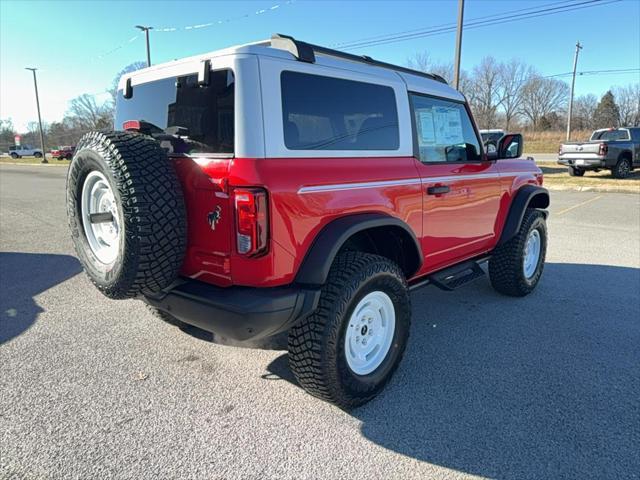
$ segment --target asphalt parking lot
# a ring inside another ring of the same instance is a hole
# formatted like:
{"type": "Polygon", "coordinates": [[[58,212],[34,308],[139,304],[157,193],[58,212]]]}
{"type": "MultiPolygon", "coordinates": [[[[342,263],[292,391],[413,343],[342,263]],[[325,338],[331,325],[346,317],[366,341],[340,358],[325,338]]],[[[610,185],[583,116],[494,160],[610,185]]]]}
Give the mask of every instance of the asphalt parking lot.
{"type": "Polygon", "coordinates": [[[306,395],[294,382],[287,368],[286,352],[242,349],[213,344],[195,330],[185,333],[152,317],[138,301],[108,301],[89,284],[72,253],[64,209],[64,167],[0,166],[0,478],[475,478],[640,478],[640,197],[633,194],[552,192],[548,261],[539,289],[525,299],[511,299],[495,293],[485,278],[451,294],[427,287],[412,294],[414,318],[406,357],[386,391],[370,404],[348,413],[306,395]]]}

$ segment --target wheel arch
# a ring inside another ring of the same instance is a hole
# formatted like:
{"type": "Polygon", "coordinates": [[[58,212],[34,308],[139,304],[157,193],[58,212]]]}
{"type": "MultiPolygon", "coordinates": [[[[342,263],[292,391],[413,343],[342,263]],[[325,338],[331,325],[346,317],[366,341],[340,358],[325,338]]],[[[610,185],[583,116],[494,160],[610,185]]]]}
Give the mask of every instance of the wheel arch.
{"type": "Polygon", "coordinates": [[[513,199],[510,205],[508,214],[499,240],[497,245],[499,246],[505,243],[515,236],[519,230],[527,208],[533,208],[542,210],[547,209],[550,203],[549,194],[545,188],[534,185],[525,185],[518,190],[513,199]]]}
{"type": "Polygon", "coordinates": [[[631,161],[632,161],[632,152],[629,150],[622,150],[618,156],[618,161],[623,159],[627,159],[631,161]]]}
{"type": "Polygon", "coordinates": [[[419,242],[411,228],[404,221],[391,216],[379,213],[367,213],[344,216],[332,221],[319,232],[304,259],[296,275],[296,283],[314,285],[321,285],[325,283],[331,266],[338,253],[347,249],[351,249],[384,256],[398,263],[407,278],[416,273],[422,265],[423,257],[419,242]]]}

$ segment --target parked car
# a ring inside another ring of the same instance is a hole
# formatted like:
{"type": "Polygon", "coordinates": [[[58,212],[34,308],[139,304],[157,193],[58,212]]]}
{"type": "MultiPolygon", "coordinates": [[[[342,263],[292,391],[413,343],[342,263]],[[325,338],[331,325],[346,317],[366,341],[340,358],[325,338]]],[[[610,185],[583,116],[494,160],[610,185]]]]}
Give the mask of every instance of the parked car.
{"type": "Polygon", "coordinates": [[[61,146],[57,149],[51,150],[51,155],[54,159],[61,160],[65,159],[70,160],[73,156],[75,150],[75,146],[61,146]]]}
{"type": "Polygon", "coordinates": [[[21,145],[17,146],[9,146],[9,154],[13,159],[17,159],[26,156],[33,156],[37,158],[42,158],[43,154],[41,149],[35,148],[29,145],[21,145]]]}
{"type": "Polygon", "coordinates": [[[506,134],[498,142],[496,152],[487,155],[464,96],[448,85],[441,77],[302,42],[276,34],[270,40],[179,60],[123,75],[118,86],[114,131],[88,133],[79,142],[67,176],[67,209],[75,250],[89,278],[102,293],[113,299],[137,298],[146,302],[159,317],[175,324],[190,324],[214,333],[215,337],[248,343],[284,335],[288,339],[289,363],[298,382],[308,392],[346,409],[360,405],[377,396],[397,368],[407,344],[411,319],[410,292],[430,284],[449,291],[485,275],[484,263],[494,289],[515,298],[532,293],[542,275],[547,244],[546,211],[549,201],[541,170],[530,160],[521,158],[522,135],[506,134]]]}
{"type": "Polygon", "coordinates": [[[615,178],[627,178],[635,168],[640,167],[640,127],[626,127],[622,128],[601,129],[594,131],[589,141],[585,142],[565,142],[560,145],[558,163],[568,167],[569,175],[574,176],[583,176],[587,170],[597,171],[604,169],[609,169],[615,178]]]}
{"type": "Polygon", "coordinates": [[[482,142],[492,142],[495,144],[501,137],[505,135],[506,131],[499,129],[480,129],[479,132],[482,138],[482,142]]]}

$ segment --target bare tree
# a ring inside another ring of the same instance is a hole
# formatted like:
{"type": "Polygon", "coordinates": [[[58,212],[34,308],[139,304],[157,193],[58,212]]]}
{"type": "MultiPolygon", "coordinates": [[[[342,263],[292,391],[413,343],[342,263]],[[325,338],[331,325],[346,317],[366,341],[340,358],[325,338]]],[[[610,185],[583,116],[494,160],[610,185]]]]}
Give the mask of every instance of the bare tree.
{"type": "Polygon", "coordinates": [[[596,107],[598,103],[598,100],[596,96],[592,94],[578,96],[574,101],[572,120],[573,127],[578,130],[591,130],[595,129],[593,118],[596,107]]]}
{"type": "Polygon", "coordinates": [[[14,144],[14,138],[17,132],[14,127],[12,120],[10,118],[5,120],[0,119],[0,151],[3,152],[7,151],[9,147],[14,144]]]}
{"type": "Polygon", "coordinates": [[[620,126],[640,126],[640,83],[632,84],[625,87],[614,87],[613,92],[614,96],[616,99],[619,110],[620,126]]]}
{"type": "Polygon", "coordinates": [[[538,128],[541,118],[547,116],[552,112],[562,111],[562,107],[566,104],[569,92],[569,87],[565,82],[552,78],[545,78],[537,74],[533,74],[528,80],[522,88],[522,102],[521,111],[530,121],[534,129],[538,128]]]}
{"type": "Polygon", "coordinates": [[[111,126],[112,120],[111,115],[112,111],[109,105],[99,105],[96,100],[94,95],[84,94],[71,100],[65,120],[69,121],[74,127],[86,130],[91,130],[105,128],[111,126]]]}
{"type": "Polygon", "coordinates": [[[498,108],[502,102],[502,92],[500,88],[500,65],[493,57],[489,56],[483,58],[478,66],[474,67],[468,96],[469,102],[475,118],[481,128],[492,128],[496,126],[496,113],[498,108]]]}
{"type": "Polygon", "coordinates": [[[501,105],[504,116],[504,121],[505,129],[509,130],[514,119],[518,114],[521,108],[522,102],[522,89],[532,74],[531,67],[521,61],[513,58],[510,62],[498,66],[498,95],[501,99],[501,105]]]}
{"type": "MultiPolygon", "coordinates": [[[[410,68],[428,73],[436,74],[445,79],[451,85],[453,81],[453,63],[449,62],[439,62],[433,61],[427,52],[419,52],[407,60],[407,66],[410,68]]],[[[460,75],[460,79],[459,90],[465,95],[469,93],[471,83],[469,75],[466,71],[461,70],[460,75]]]]}

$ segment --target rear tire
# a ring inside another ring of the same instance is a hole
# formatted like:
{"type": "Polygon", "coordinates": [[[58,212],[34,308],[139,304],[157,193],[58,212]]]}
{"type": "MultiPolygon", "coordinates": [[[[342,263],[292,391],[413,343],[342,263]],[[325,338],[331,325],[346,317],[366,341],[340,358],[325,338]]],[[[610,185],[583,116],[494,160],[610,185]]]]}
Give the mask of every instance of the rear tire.
{"type": "Polygon", "coordinates": [[[621,179],[627,178],[631,174],[632,170],[632,164],[630,159],[626,158],[623,158],[618,161],[616,165],[612,170],[612,174],[614,178],[621,179]]]}
{"type": "Polygon", "coordinates": [[[491,283],[495,290],[508,296],[522,297],[532,292],[538,284],[542,274],[546,255],[547,239],[547,232],[545,216],[541,211],[527,208],[520,229],[515,237],[495,249],[489,261],[489,274],[491,283]],[[527,253],[534,255],[527,247],[531,248],[536,241],[539,242],[537,254],[534,258],[527,257],[527,253]]]}
{"type": "Polygon", "coordinates": [[[402,358],[407,342],[410,328],[411,308],[406,280],[399,266],[385,257],[353,251],[346,251],[336,258],[331,268],[327,282],[323,288],[318,307],[315,312],[291,328],[289,335],[289,364],[298,382],[308,393],[346,409],[357,407],[371,400],[382,390],[395,371],[402,358]]]}
{"type": "Polygon", "coordinates": [[[19,155],[15,153],[11,153],[10,155],[12,159],[15,159],[13,160],[20,158],[20,156],[19,155]]]}
{"type": "Polygon", "coordinates": [[[580,177],[584,176],[585,172],[585,170],[570,166],[569,165],[568,170],[569,175],[573,177],[574,176],[580,177]]]}
{"type": "Polygon", "coordinates": [[[34,155],[35,158],[42,158],[42,153],[38,152],[35,152],[34,155]]]}
{"type": "Polygon", "coordinates": [[[81,139],[69,168],[67,180],[67,209],[70,228],[76,252],[89,278],[105,296],[116,299],[130,298],[155,292],[169,286],[178,274],[184,258],[186,246],[186,212],[180,184],[172,164],[158,143],[147,136],[125,132],[90,132],[81,139]]]}

